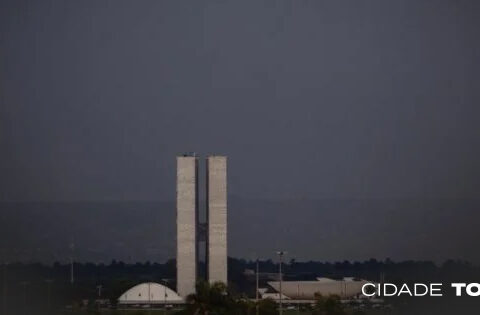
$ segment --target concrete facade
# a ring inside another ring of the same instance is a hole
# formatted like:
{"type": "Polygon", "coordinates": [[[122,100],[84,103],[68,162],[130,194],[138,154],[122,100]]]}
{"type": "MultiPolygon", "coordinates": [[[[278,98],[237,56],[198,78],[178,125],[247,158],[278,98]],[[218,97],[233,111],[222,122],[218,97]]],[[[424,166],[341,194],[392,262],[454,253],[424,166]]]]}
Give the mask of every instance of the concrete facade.
{"type": "Polygon", "coordinates": [[[207,271],[208,282],[213,283],[219,281],[227,284],[227,192],[227,158],[224,156],[209,156],[207,159],[207,222],[208,229],[207,238],[207,271]]]}
{"type": "Polygon", "coordinates": [[[151,304],[155,305],[162,304],[179,304],[183,303],[183,299],[175,292],[169,288],[159,283],[148,282],[139,284],[131,288],[121,295],[118,300],[118,303],[122,305],[151,304]]]}
{"type": "Polygon", "coordinates": [[[177,291],[180,296],[184,298],[191,293],[195,293],[195,289],[197,274],[197,262],[198,244],[196,240],[196,236],[198,220],[198,158],[194,155],[186,155],[177,157],[177,178],[176,199],[177,211],[177,291]]]}

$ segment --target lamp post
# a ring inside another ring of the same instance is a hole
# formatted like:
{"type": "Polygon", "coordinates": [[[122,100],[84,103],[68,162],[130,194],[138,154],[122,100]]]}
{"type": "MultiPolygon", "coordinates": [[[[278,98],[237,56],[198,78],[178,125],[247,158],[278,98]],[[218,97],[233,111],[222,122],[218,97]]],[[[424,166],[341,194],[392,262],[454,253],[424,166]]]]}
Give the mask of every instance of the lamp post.
{"type": "Polygon", "coordinates": [[[258,306],[259,298],[259,265],[259,261],[257,257],[256,264],[256,273],[255,271],[256,277],[256,315],[259,315],[259,304],[258,306]]]}
{"type": "MultiPolygon", "coordinates": [[[[301,285],[297,284],[297,299],[300,299],[300,286],[301,285]]],[[[297,314],[300,314],[300,302],[298,302],[297,305],[297,314]]]]}
{"type": "Polygon", "coordinates": [[[23,296],[24,310],[24,314],[26,315],[27,313],[27,287],[29,284],[29,282],[27,281],[23,281],[19,283],[23,288],[23,296]]]}
{"type": "Polygon", "coordinates": [[[48,297],[47,302],[48,308],[48,312],[51,313],[51,287],[53,280],[51,279],[45,279],[45,281],[47,285],[47,291],[48,297]]]}
{"type": "Polygon", "coordinates": [[[162,280],[164,283],[164,315],[168,314],[167,313],[167,303],[166,305],[167,299],[167,287],[168,279],[162,279],[162,280]]]}
{"type": "Polygon", "coordinates": [[[97,285],[96,288],[98,292],[98,298],[101,299],[101,295],[103,287],[102,285],[97,285]]]}
{"type": "Polygon", "coordinates": [[[279,294],[280,294],[279,299],[279,315],[282,315],[283,313],[283,309],[282,305],[283,301],[282,302],[283,297],[282,284],[283,279],[282,268],[283,256],[288,252],[284,251],[277,251],[277,255],[279,256],[279,294]]]}
{"type": "Polygon", "coordinates": [[[3,279],[3,301],[2,306],[3,304],[3,314],[7,314],[7,264],[9,263],[5,262],[4,261],[3,279]]]}
{"type": "Polygon", "coordinates": [[[73,255],[74,257],[74,252],[75,246],[73,240],[72,241],[70,245],[71,254],[70,259],[70,282],[73,286],[74,282],[74,260],[73,255]]]}

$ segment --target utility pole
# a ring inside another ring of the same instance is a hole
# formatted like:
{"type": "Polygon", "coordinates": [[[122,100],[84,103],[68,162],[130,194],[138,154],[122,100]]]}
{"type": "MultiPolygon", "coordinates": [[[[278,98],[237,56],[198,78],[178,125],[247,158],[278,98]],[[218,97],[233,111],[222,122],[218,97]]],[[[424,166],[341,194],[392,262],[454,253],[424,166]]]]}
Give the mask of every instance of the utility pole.
{"type": "Polygon", "coordinates": [[[3,279],[3,304],[2,302],[3,308],[3,314],[7,315],[7,267],[8,263],[6,262],[4,262],[3,279]]]}
{"type": "Polygon", "coordinates": [[[72,240],[72,243],[70,245],[71,252],[70,263],[70,282],[73,286],[74,282],[74,261],[73,257],[74,251],[74,243],[72,240]]]}
{"type": "Polygon", "coordinates": [[[259,261],[257,257],[256,264],[256,273],[255,271],[256,277],[256,315],[259,315],[259,304],[258,306],[259,298],[259,261]]]}
{"type": "Polygon", "coordinates": [[[279,304],[279,315],[283,315],[283,300],[282,302],[283,297],[282,284],[283,279],[282,268],[283,256],[288,252],[284,251],[277,251],[277,255],[279,256],[279,287],[280,291],[279,304]]]}
{"type": "MultiPolygon", "coordinates": [[[[300,284],[297,284],[297,299],[299,300],[300,298],[300,284]]],[[[298,300],[297,307],[297,313],[300,314],[300,300],[299,302],[298,300]]]]}
{"type": "Polygon", "coordinates": [[[70,282],[73,286],[74,282],[74,266],[73,257],[71,257],[70,260],[70,282]]]}
{"type": "Polygon", "coordinates": [[[27,287],[29,283],[30,282],[24,281],[23,280],[20,284],[23,288],[23,296],[24,310],[24,314],[27,315],[27,287]]]}
{"type": "Polygon", "coordinates": [[[151,308],[151,302],[150,304],[151,300],[151,282],[149,282],[148,285],[148,298],[149,296],[148,300],[150,305],[149,304],[149,308],[151,308]]]}
{"type": "Polygon", "coordinates": [[[101,285],[99,285],[96,287],[98,291],[98,296],[100,300],[101,298],[101,294],[103,286],[101,285]]]}
{"type": "Polygon", "coordinates": [[[47,284],[47,291],[48,297],[47,301],[48,305],[48,312],[50,315],[51,311],[51,287],[53,280],[50,279],[46,279],[45,281],[47,284]]]}
{"type": "Polygon", "coordinates": [[[168,314],[167,313],[167,306],[166,301],[167,303],[167,287],[168,279],[162,279],[164,283],[164,315],[168,314]]]}

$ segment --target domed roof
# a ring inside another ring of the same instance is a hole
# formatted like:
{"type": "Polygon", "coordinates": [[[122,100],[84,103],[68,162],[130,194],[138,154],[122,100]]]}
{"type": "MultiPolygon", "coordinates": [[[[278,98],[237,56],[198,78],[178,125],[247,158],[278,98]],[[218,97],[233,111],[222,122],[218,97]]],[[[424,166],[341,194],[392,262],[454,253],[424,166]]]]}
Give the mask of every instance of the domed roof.
{"type": "Polygon", "coordinates": [[[176,292],[165,286],[158,283],[148,282],[139,284],[131,288],[125,292],[119,297],[118,302],[121,304],[162,304],[166,303],[170,304],[175,303],[180,303],[184,301],[176,292]]]}

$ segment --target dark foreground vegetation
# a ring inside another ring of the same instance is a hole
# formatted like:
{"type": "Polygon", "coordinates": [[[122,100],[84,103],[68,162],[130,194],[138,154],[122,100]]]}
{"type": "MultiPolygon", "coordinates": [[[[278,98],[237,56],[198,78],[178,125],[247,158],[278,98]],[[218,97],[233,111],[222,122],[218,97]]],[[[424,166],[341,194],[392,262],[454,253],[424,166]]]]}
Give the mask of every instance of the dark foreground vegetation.
{"type": "MultiPolygon", "coordinates": [[[[109,264],[74,263],[74,283],[70,278],[70,265],[57,263],[51,265],[14,263],[3,265],[0,275],[2,290],[1,308],[2,314],[14,315],[19,314],[70,314],[74,313],[131,314],[157,314],[156,310],[116,310],[116,300],[124,291],[138,283],[150,281],[163,283],[167,279],[170,287],[175,288],[175,261],[171,260],[163,264],[149,262],[132,264],[113,261],[109,264]],[[94,302],[100,300],[111,309],[102,309],[94,302]]],[[[340,278],[344,276],[350,276],[379,282],[382,277],[385,281],[396,283],[432,282],[480,282],[480,268],[465,262],[457,261],[448,261],[441,265],[426,261],[416,261],[394,262],[389,260],[379,261],[373,259],[365,262],[344,262],[330,263],[289,261],[284,266],[285,280],[312,280],[318,277],[340,278]]],[[[190,305],[184,310],[171,310],[167,313],[194,314],[255,314],[257,306],[249,298],[255,297],[255,285],[254,276],[255,262],[230,258],[228,294],[224,287],[215,286],[211,287],[200,281],[197,295],[189,297],[190,305]]],[[[419,314],[443,314],[449,307],[468,308],[478,304],[474,298],[466,299],[459,298],[452,300],[441,298],[433,301],[428,298],[410,299],[396,298],[386,302],[393,305],[393,310],[354,310],[340,303],[336,297],[318,297],[316,306],[312,308],[306,307],[293,310],[287,310],[285,314],[295,313],[322,314],[346,314],[355,313],[384,314],[380,312],[398,313],[407,312],[414,315],[417,309],[419,314]],[[410,310],[410,306],[415,306],[415,310],[410,310]]],[[[260,286],[265,287],[267,281],[274,279],[278,270],[278,265],[272,261],[266,260],[259,263],[261,275],[260,286]]],[[[262,314],[277,314],[276,306],[273,301],[261,301],[258,306],[262,314]]]]}

